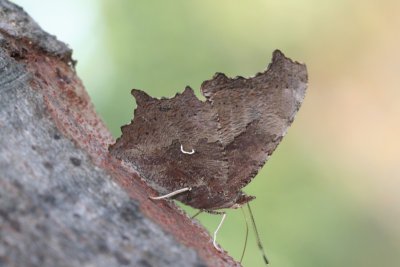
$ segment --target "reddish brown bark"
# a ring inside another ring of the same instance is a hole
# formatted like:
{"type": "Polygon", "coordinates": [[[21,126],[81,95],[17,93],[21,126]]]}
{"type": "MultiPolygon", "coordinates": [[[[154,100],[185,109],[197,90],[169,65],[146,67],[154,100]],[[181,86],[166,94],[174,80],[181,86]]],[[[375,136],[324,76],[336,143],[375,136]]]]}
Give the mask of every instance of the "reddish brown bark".
{"type": "Polygon", "coordinates": [[[0,0],[0,199],[0,265],[13,266],[78,266],[84,264],[99,266],[231,266],[240,265],[229,256],[214,249],[211,238],[204,228],[192,220],[171,201],[152,201],[147,197],[157,194],[143,182],[135,172],[109,156],[108,147],[114,140],[105,125],[96,113],[88,95],[75,71],[70,48],[42,30],[23,10],[7,1],[0,0]]]}

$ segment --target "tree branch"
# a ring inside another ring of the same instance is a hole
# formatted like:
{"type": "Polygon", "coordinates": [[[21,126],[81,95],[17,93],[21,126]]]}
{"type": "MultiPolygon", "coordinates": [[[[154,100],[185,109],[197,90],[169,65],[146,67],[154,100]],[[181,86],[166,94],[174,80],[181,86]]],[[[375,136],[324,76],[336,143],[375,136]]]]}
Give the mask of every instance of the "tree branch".
{"type": "Polygon", "coordinates": [[[170,201],[152,201],[147,197],[157,194],[143,182],[135,171],[123,165],[117,160],[109,156],[107,148],[114,140],[102,121],[95,112],[88,95],[75,72],[71,50],[64,44],[45,32],[19,7],[5,0],[0,0],[0,266],[224,266],[235,266],[240,265],[226,254],[214,249],[211,238],[204,228],[188,218],[186,214],[170,201]]]}

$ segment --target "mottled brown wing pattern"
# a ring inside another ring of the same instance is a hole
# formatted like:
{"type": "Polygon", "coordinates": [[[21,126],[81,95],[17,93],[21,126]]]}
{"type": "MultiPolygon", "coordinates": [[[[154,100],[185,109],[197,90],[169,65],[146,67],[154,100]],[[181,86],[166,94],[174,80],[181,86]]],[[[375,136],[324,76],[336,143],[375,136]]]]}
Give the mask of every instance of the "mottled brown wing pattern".
{"type": "Polygon", "coordinates": [[[139,90],[131,90],[137,102],[137,107],[131,124],[121,127],[122,135],[110,149],[111,154],[131,164],[138,171],[148,184],[162,194],[168,193],[186,187],[196,188],[187,194],[182,194],[176,198],[187,204],[194,206],[201,199],[210,199],[216,184],[217,185],[228,178],[228,164],[223,147],[218,136],[218,123],[215,112],[210,108],[210,103],[199,101],[192,91],[188,86],[182,94],[178,94],[172,99],[156,99],[139,90]],[[184,151],[195,150],[194,154],[186,154],[181,152],[181,144],[184,151]]]}
{"type": "Polygon", "coordinates": [[[131,90],[137,101],[137,106],[132,123],[122,127],[122,135],[114,145],[110,146],[110,152],[118,158],[132,164],[151,187],[164,194],[190,186],[192,190],[175,197],[182,202],[196,208],[211,210],[238,206],[252,199],[241,192],[241,188],[251,181],[277,146],[289,127],[304,98],[307,81],[307,73],[305,65],[294,62],[287,58],[279,51],[275,51],[270,65],[266,71],[248,79],[240,77],[231,79],[222,74],[216,74],[213,79],[203,82],[201,90],[207,101],[199,101],[190,88],[170,99],[156,99],[139,90],[131,90]],[[181,145],[185,152],[194,150],[193,154],[182,153],[181,145]]]}
{"type": "Polygon", "coordinates": [[[241,77],[230,79],[222,74],[218,74],[211,80],[203,83],[201,89],[204,95],[212,104],[212,108],[216,110],[220,125],[219,134],[229,162],[229,172],[226,186],[227,194],[234,198],[245,185],[249,183],[276,148],[292,122],[304,98],[307,85],[307,71],[305,65],[294,62],[287,58],[279,51],[274,51],[272,62],[266,71],[258,74],[254,78],[245,79],[241,77]]]}

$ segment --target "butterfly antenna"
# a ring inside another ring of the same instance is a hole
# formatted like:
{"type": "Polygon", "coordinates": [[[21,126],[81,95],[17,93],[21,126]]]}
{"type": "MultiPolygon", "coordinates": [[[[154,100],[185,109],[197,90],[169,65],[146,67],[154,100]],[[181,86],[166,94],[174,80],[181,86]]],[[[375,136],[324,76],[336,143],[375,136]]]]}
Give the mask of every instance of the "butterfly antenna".
{"type": "Polygon", "coordinates": [[[248,224],[248,220],[247,218],[244,210],[242,206],[241,209],[241,210],[243,214],[245,221],[246,230],[245,239],[244,245],[242,253],[240,260],[240,263],[242,263],[242,259],[243,260],[247,245],[248,235],[249,229],[248,224]]]}
{"type": "Polygon", "coordinates": [[[253,229],[255,233],[258,247],[260,250],[262,254],[265,263],[267,266],[269,262],[266,256],[261,240],[256,226],[253,214],[250,207],[249,203],[247,203],[247,205],[249,212],[253,228],[253,229]]]}

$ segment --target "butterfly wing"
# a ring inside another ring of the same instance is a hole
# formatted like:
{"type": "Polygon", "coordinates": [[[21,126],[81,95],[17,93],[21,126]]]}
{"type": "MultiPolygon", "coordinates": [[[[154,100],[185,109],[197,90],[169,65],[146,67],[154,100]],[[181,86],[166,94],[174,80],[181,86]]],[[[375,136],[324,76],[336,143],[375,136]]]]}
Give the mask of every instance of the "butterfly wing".
{"type": "Polygon", "coordinates": [[[114,145],[110,146],[110,153],[120,159],[132,164],[146,182],[161,194],[166,194],[186,187],[197,188],[190,192],[182,194],[176,197],[180,201],[197,208],[202,208],[214,205],[210,201],[213,187],[221,183],[225,183],[228,176],[228,162],[225,156],[224,148],[219,139],[217,115],[208,102],[202,102],[194,95],[193,90],[187,87],[184,92],[170,99],[156,99],[139,90],[133,90],[132,93],[136,99],[137,105],[132,123],[121,128],[123,134],[114,145]]]}
{"type": "Polygon", "coordinates": [[[224,186],[233,203],[228,203],[226,205],[243,204],[243,197],[240,189],[249,183],[273,152],[287,131],[300,107],[305,95],[307,84],[307,73],[306,66],[292,61],[278,50],[274,52],[272,62],[266,71],[248,79],[240,77],[231,79],[222,74],[216,74],[213,79],[203,83],[201,88],[202,92],[218,115],[218,120],[220,125],[219,132],[220,139],[223,146],[229,163],[228,178],[227,182],[224,186]]]}
{"type": "Polygon", "coordinates": [[[192,191],[179,195],[175,198],[193,207],[208,210],[233,207],[247,202],[253,198],[243,194],[241,190],[255,175],[275,149],[286,132],[303,100],[306,88],[307,78],[306,66],[287,59],[280,51],[275,51],[272,62],[266,71],[248,79],[240,78],[230,79],[219,73],[211,80],[204,82],[201,89],[207,100],[203,102],[198,99],[190,88],[170,99],[156,99],[139,90],[131,90],[137,101],[137,107],[132,123],[122,127],[122,135],[109,149],[111,154],[120,159],[132,164],[151,187],[155,188],[161,195],[191,186],[192,191]]]}

